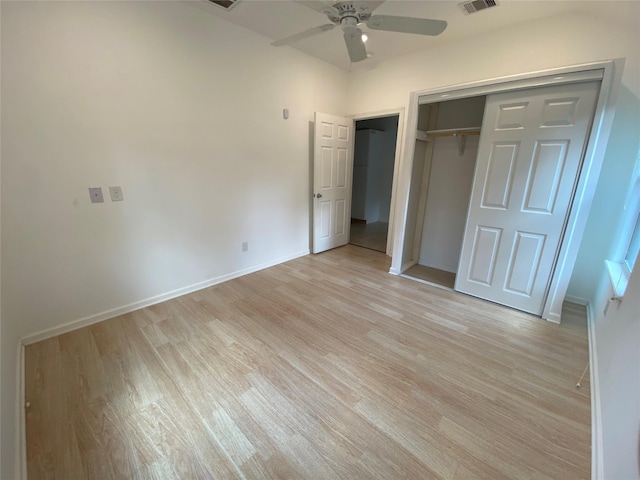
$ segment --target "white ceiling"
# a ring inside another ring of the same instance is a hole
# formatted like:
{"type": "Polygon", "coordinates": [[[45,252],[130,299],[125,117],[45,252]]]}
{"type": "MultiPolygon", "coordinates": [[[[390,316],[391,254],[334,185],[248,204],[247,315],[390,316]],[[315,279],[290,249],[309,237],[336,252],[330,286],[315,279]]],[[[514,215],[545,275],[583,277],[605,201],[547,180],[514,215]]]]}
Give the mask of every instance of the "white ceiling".
{"type": "MultiPolygon", "coordinates": [[[[363,31],[368,34],[367,51],[373,54],[372,58],[351,66],[341,33],[338,28],[298,42],[293,45],[273,48],[296,48],[308,54],[345,69],[366,67],[368,63],[378,62],[486,32],[572,11],[578,11],[604,18],[608,21],[638,29],[640,21],[640,0],[624,1],[606,0],[602,1],[528,0],[498,0],[499,6],[470,15],[463,14],[456,0],[387,0],[374,10],[374,14],[399,15],[444,20],[449,23],[445,32],[436,37],[377,31],[367,31],[366,26],[362,26],[363,31]]],[[[207,12],[275,40],[300,32],[309,28],[330,23],[324,15],[291,0],[242,0],[229,12],[205,0],[202,0],[196,5],[207,12]]]]}

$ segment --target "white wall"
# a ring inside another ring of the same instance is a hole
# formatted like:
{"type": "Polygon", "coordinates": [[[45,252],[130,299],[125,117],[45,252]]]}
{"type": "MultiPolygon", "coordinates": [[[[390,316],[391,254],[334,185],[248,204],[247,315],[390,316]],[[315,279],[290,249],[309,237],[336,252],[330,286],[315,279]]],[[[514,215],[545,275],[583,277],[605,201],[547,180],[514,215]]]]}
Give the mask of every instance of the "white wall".
{"type": "MultiPolygon", "coordinates": [[[[456,137],[433,137],[433,151],[420,249],[419,264],[455,273],[457,271],[462,244],[480,136],[466,136],[464,153],[460,155],[456,137]]],[[[482,125],[485,97],[481,96],[438,103],[437,129],[444,129],[478,127],[482,125]]]]}
{"type": "MultiPolygon", "coordinates": [[[[636,28],[609,24],[603,20],[583,14],[571,13],[501,30],[398,58],[370,68],[355,71],[349,79],[349,112],[355,114],[408,105],[410,92],[565,66],[623,57],[626,62],[616,109],[616,114],[602,168],[600,179],[568,292],[572,296],[587,299],[595,312],[601,312],[607,297],[606,289],[597,287],[608,283],[603,261],[617,246],[616,227],[619,221],[627,180],[637,154],[640,107],[640,59],[637,48],[640,43],[640,18],[635,18],[636,28]],[[474,45],[487,46],[479,51],[474,45]]],[[[639,286],[636,273],[632,298],[625,301],[636,304],[622,314],[627,321],[605,321],[596,316],[594,336],[599,363],[604,441],[604,469],[608,478],[614,478],[615,469],[620,465],[619,478],[638,478],[637,474],[625,476],[637,462],[638,414],[627,416],[639,404],[636,390],[627,384],[626,391],[634,390],[626,397],[619,396],[615,388],[625,388],[621,383],[624,379],[638,378],[637,307],[639,286]],[[614,435],[623,429],[624,433],[620,438],[630,442],[622,448],[614,435]],[[627,455],[622,465],[618,463],[620,454],[627,455]]],[[[399,199],[401,205],[407,199],[399,199]]]]}
{"type": "Polygon", "coordinates": [[[602,429],[601,434],[603,462],[600,479],[640,479],[640,267],[637,266],[630,279],[625,296],[621,301],[611,301],[605,315],[604,310],[613,294],[609,279],[603,277],[596,298],[590,305],[595,350],[597,363],[595,367],[597,371],[602,429]]]}
{"type": "Polygon", "coordinates": [[[309,125],[315,110],[345,115],[347,73],[289,48],[272,48],[269,40],[181,2],[2,2],[2,199],[2,425],[2,479],[13,478],[16,351],[20,337],[224,275],[302,254],[309,250],[309,125]],[[87,187],[122,185],[125,202],[90,205],[87,187]],[[282,108],[290,108],[290,120],[282,120],[282,108]],[[242,241],[249,241],[249,252],[241,253],[242,241]]]}
{"type": "MultiPolygon", "coordinates": [[[[611,233],[616,231],[624,213],[624,204],[629,180],[632,174],[636,159],[640,150],[640,91],[632,92],[628,87],[623,85],[620,90],[616,112],[602,170],[594,197],[593,204],[578,255],[578,259],[567,294],[587,300],[594,298],[600,277],[604,274],[604,260],[613,258],[617,245],[616,236],[611,233]]],[[[635,90],[640,90],[638,85],[635,90]]]]}

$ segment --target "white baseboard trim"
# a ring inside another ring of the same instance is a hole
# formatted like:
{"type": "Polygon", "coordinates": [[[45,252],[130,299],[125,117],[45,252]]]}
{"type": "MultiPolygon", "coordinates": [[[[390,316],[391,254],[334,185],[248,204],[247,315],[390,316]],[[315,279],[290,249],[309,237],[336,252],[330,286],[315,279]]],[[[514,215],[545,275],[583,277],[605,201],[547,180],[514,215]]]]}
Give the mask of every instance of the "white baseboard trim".
{"type": "Polygon", "coordinates": [[[395,275],[400,275],[408,269],[417,264],[417,261],[413,260],[402,265],[400,269],[398,270],[397,268],[391,267],[389,271],[390,274],[395,275]]]}
{"type": "Polygon", "coordinates": [[[566,295],[565,297],[565,301],[575,304],[583,306],[586,306],[590,304],[589,300],[581,297],[566,295]]]}
{"type": "Polygon", "coordinates": [[[414,266],[418,264],[417,260],[412,260],[402,264],[400,272],[397,273],[400,274],[401,274],[405,272],[409,269],[414,266]]]}
{"type": "Polygon", "coordinates": [[[34,343],[118,316],[128,313],[187,294],[270,267],[304,256],[309,254],[310,250],[304,250],[293,254],[227,274],[216,277],[191,285],[177,289],[161,294],[102,312],[68,322],[64,324],[37,332],[26,336],[21,339],[22,345],[28,345],[34,343]]]}
{"type": "Polygon", "coordinates": [[[587,302],[587,315],[589,350],[590,376],[591,416],[591,431],[592,435],[591,446],[592,446],[591,475],[592,480],[604,480],[604,476],[603,467],[604,463],[603,448],[602,427],[598,364],[597,351],[594,322],[596,317],[594,314],[591,302],[587,302]]]}

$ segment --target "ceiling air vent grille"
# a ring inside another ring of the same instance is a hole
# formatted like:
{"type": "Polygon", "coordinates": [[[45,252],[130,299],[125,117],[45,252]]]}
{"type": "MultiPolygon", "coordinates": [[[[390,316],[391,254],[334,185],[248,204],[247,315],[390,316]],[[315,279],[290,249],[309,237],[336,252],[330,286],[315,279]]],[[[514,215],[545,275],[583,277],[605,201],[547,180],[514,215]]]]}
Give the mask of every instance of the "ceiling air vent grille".
{"type": "Polygon", "coordinates": [[[475,0],[467,2],[459,3],[459,5],[465,15],[468,15],[483,10],[493,7],[497,6],[499,4],[494,0],[475,0]]]}
{"type": "Polygon", "coordinates": [[[208,1],[228,11],[232,9],[240,0],[210,0],[208,1]]]}

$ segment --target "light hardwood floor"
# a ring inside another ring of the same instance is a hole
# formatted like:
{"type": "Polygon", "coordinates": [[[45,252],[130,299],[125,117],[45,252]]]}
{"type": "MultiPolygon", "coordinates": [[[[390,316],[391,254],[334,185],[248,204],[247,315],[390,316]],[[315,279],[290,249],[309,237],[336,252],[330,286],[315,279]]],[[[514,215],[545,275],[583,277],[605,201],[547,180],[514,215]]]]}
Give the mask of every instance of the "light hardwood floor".
{"type": "Polygon", "coordinates": [[[445,287],[450,289],[454,289],[456,274],[431,267],[417,264],[404,272],[404,276],[424,281],[445,287]]]}
{"type": "Polygon", "coordinates": [[[186,296],[28,346],[26,350],[27,450],[29,479],[191,478],[386,479],[588,479],[590,475],[590,409],[588,380],[577,390],[574,386],[588,359],[586,328],[580,320],[557,326],[520,312],[388,274],[389,260],[384,254],[348,245],[316,256],[308,256],[186,296]]]}
{"type": "Polygon", "coordinates": [[[367,223],[369,224],[357,223],[352,223],[350,230],[350,244],[382,252],[386,252],[388,229],[388,223],[382,222],[367,223]]]}

